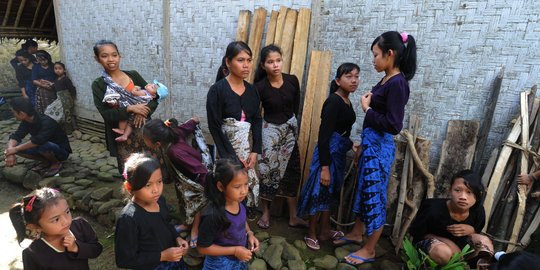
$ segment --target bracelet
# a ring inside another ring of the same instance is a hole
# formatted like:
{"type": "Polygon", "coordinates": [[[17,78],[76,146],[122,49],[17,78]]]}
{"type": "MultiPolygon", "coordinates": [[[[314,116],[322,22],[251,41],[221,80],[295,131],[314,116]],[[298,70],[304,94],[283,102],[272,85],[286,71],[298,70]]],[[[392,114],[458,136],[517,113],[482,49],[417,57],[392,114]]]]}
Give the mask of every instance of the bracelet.
{"type": "Polygon", "coordinates": [[[252,233],[254,236],[254,232],[250,230],[251,231],[247,231],[246,234],[247,235],[249,236],[249,233],[252,233]]]}

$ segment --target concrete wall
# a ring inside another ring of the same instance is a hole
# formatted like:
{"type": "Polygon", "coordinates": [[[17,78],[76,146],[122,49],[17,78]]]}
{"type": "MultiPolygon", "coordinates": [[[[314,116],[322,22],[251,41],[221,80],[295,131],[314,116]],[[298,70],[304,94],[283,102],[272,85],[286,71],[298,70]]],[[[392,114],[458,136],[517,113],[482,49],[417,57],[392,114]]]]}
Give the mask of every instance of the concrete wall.
{"type": "MultiPolygon", "coordinates": [[[[417,39],[419,68],[416,76],[411,82],[411,98],[406,109],[407,114],[415,113],[422,118],[421,135],[433,141],[431,167],[436,167],[448,119],[482,119],[490,85],[499,69],[504,65],[506,70],[501,93],[486,152],[502,141],[510,120],[518,111],[519,92],[539,82],[540,60],[540,26],[539,22],[540,2],[531,0],[501,1],[492,0],[474,1],[443,0],[439,1],[377,1],[299,1],[178,1],[164,0],[136,1],[66,1],[56,0],[57,14],[65,58],[72,77],[81,94],[77,103],[83,112],[94,112],[90,87],[92,80],[100,74],[100,67],[93,59],[92,46],[96,40],[104,38],[116,41],[123,56],[122,65],[123,69],[136,69],[148,80],[155,78],[168,82],[173,96],[158,111],[158,116],[171,115],[183,120],[195,114],[205,118],[205,95],[212,83],[226,46],[235,36],[238,11],[244,9],[253,10],[260,5],[270,11],[284,5],[294,8],[307,6],[313,9],[312,26],[310,33],[310,49],[333,51],[332,71],[345,60],[360,64],[362,81],[358,92],[351,98],[357,106],[360,93],[369,90],[384,75],[375,73],[371,65],[372,56],[369,47],[376,36],[387,30],[407,31],[417,39]]],[[[358,122],[360,127],[364,114],[358,109],[358,122]]]]}

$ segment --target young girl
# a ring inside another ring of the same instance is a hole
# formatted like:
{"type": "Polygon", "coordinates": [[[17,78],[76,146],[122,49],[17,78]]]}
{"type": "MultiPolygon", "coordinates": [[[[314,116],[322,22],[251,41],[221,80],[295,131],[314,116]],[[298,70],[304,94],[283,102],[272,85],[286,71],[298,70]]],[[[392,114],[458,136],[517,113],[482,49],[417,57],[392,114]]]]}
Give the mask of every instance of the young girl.
{"type": "Polygon", "coordinates": [[[33,65],[32,75],[32,79],[33,83],[37,88],[35,95],[36,101],[36,110],[40,113],[44,113],[44,112],[48,105],[52,103],[57,97],[53,87],[53,84],[56,79],[56,76],[54,71],[53,64],[50,54],[45,51],[41,50],[37,52],[37,59],[39,64],[33,65]]]}
{"type": "Polygon", "coordinates": [[[331,207],[336,205],[344,178],[346,153],[351,149],[352,143],[349,138],[352,126],[357,118],[349,98],[350,94],[356,91],[359,81],[359,66],[352,63],[343,63],[337,70],[335,78],[331,84],[329,96],[323,105],[317,146],[314,151],[310,167],[310,173],[302,189],[298,204],[298,216],[309,215],[309,225],[308,234],[303,238],[310,249],[320,250],[319,240],[335,240],[344,236],[342,232],[332,230],[330,224],[330,213],[331,207]],[[317,237],[317,226],[319,213],[321,226],[320,232],[317,237]]]}
{"type": "MultiPolygon", "coordinates": [[[[167,167],[169,174],[175,181],[175,188],[180,207],[184,208],[186,213],[186,224],[191,224],[190,247],[194,248],[196,246],[200,216],[199,212],[207,201],[204,195],[204,183],[208,170],[210,164],[203,164],[203,156],[200,152],[191,146],[187,141],[187,137],[195,132],[198,128],[199,121],[198,117],[194,117],[179,126],[177,120],[173,118],[165,121],[158,119],[149,120],[143,127],[143,134],[145,143],[148,147],[158,150],[163,158],[167,167]]],[[[204,160],[210,163],[210,156],[204,160]]],[[[207,147],[205,144],[199,147],[207,147]]]]}
{"type": "Polygon", "coordinates": [[[55,81],[53,86],[58,98],[61,100],[64,114],[64,120],[63,124],[64,130],[67,134],[71,134],[73,130],[77,129],[76,122],[75,123],[74,105],[75,105],[74,101],[76,97],[76,89],[70,79],[67,75],[65,65],[61,62],[54,62],[54,71],[57,77],[55,81]]]}
{"type": "Polygon", "coordinates": [[[414,77],[416,70],[416,46],[414,38],[406,33],[391,31],[382,34],[373,41],[371,48],[373,55],[373,66],[377,72],[385,72],[385,76],[381,80],[370,92],[362,95],[361,100],[362,110],[366,113],[363,124],[362,139],[362,154],[358,162],[357,188],[354,202],[353,211],[357,216],[352,231],[344,238],[333,242],[338,245],[350,241],[361,242],[364,229],[368,237],[365,245],[359,250],[348,255],[345,259],[351,264],[355,265],[373,261],[375,257],[375,247],[381,235],[386,219],[386,192],[390,171],[394,158],[394,143],[393,136],[399,133],[403,126],[405,107],[408,101],[410,91],[408,81],[414,77]]]}
{"type": "Polygon", "coordinates": [[[30,238],[34,240],[28,247],[24,249],[22,254],[24,269],[89,269],[88,259],[98,257],[102,251],[102,246],[98,241],[96,234],[88,222],[81,218],[72,219],[71,213],[67,201],[59,191],[49,188],[41,188],[24,197],[21,203],[17,203],[9,212],[10,218],[16,231],[19,243],[26,238],[30,238]]]}
{"type": "Polygon", "coordinates": [[[469,243],[475,251],[474,255],[487,256],[489,257],[493,255],[493,246],[491,241],[487,236],[479,234],[485,224],[485,214],[482,202],[484,190],[479,177],[470,170],[463,170],[455,175],[451,181],[450,194],[450,198],[427,199],[423,201],[418,213],[409,230],[413,238],[413,242],[432,258],[437,263],[443,265],[447,264],[453,254],[461,251],[462,248],[469,243]]]}
{"type": "Polygon", "coordinates": [[[199,253],[206,255],[203,269],[247,269],[247,263],[252,257],[252,253],[259,249],[259,243],[250,229],[246,221],[246,209],[241,202],[245,199],[248,194],[248,177],[246,171],[239,162],[229,159],[221,159],[216,162],[215,172],[208,174],[206,182],[206,193],[210,203],[203,212],[201,224],[199,230],[204,233],[200,234],[197,246],[199,253]]]}
{"type": "Polygon", "coordinates": [[[260,185],[260,194],[263,213],[257,224],[260,228],[265,229],[270,228],[270,214],[269,205],[276,195],[286,196],[289,208],[289,226],[301,226],[306,227],[307,223],[296,216],[296,194],[300,179],[299,167],[291,166],[299,162],[298,151],[296,144],[298,126],[297,121],[300,99],[300,89],[299,82],[296,76],[282,73],[282,56],[281,49],[273,44],[262,48],[260,55],[260,61],[257,67],[254,86],[260,96],[262,107],[265,113],[262,128],[262,153],[259,160],[258,165],[261,180],[260,185]],[[285,177],[287,168],[291,173],[285,177]]]}
{"type": "Polygon", "coordinates": [[[162,197],[163,183],[160,165],[155,159],[140,153],[130,155],[126,163],[123,175],[125,176],[124,189],[130,197],[128,204],[124,207],[117,221],[115,235],[115,253],[117,266],[121,268],[140,269],[185,269],[185,264],[181,260],[187,249],[187,242],[179,237],[173,225],[169,223],[169,212],[164,197],[162,197]]]}
{"type": "MultiPolygon", "coordinates": [[[[246,204],[250,208],[258,204],[259,182],[254,168],[257,162],[257,155],[261,153],[262,144],[261,137],[262,120],[260,114],[260,98],[253,86],[245,81],[251,70],[252,52],[248,45],[241,41],[230,42],[227,47],[225,57],[225,63],[229,72],[226,77],[216,82],[208,91],[206,105],[208,126],[216,147],[221,158],[238,158],[248,170],[249,180],[249,191],[246,204]],[[250,146],[250,132],[253,144],[250,146]]],[[[224,73],[221,66],[217,74],[224,73]]]]}

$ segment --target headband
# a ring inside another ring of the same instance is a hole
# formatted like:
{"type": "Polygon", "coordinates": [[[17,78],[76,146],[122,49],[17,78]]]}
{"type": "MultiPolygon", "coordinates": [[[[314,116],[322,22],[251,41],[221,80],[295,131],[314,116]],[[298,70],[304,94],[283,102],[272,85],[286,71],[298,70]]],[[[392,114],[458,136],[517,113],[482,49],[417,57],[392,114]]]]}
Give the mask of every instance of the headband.
{"type": "Polygon", "coordinates": [[[164,121],[164,125],[170,128],[171,126],[171,121],[170,123],[169,119],[168,119],[164,121]]]}

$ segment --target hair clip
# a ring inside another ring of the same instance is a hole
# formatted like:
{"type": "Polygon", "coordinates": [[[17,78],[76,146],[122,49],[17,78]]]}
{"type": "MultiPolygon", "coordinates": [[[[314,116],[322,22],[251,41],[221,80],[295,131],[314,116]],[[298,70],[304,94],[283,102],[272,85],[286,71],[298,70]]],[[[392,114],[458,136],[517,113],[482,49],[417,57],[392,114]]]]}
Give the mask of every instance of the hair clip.
{"type": "Polygon", "coordinates": [[[171,121],[170,123],[169,119],[168,119],[164,121],[164,125],[170,128],[171,126],[171,121]]]}
{"type": "Polygon", "coordinates": [[[127,172],[125,169],[122,174],[122,175],[125,181],[126,179],[127,181],[127,172]]]}
{"type": "Polygon", "coordinates": [[[36,195],[33,195],[31,199],[29,201],[25,207],[25,211],[27,212],[31,212],[33,208],[33,204],[36,198],[36,195]]]}
{"type": "Polygon", "coordinates": [[[401,37],[403,43],[407,43],[408,39],[408,33],[406,32],[402,32],[400,33],[401,37]]]}
{"type": "Polygon", "coordinates": [[[132,188],[131,184],[126,180],[125,182],[124,180],[124,186],[128,192],[131,192],[132,188]]]}

